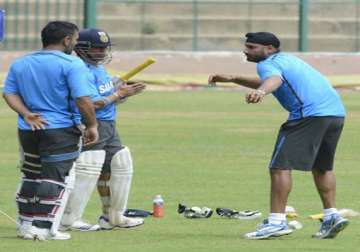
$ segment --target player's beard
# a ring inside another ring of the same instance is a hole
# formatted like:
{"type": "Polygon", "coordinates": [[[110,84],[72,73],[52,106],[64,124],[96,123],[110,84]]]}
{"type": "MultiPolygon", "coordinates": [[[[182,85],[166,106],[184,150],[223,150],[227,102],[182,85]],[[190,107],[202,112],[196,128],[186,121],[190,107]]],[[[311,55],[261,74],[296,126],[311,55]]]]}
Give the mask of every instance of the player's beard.
{"type": "Polygon", "coordinates": [[[263,55],[258,55],[260,54],[254,55],[245,54],[247,58],[247,61],[252,62],[258,63],[259,62],[265,59],[267,58],[263,55]]]}
{"type": "Polygon", "coordinates": [[[62,51],[66,54],[71,55],[74,48],[74,46],[70,45],[65,45],[64,51],[62,51]]]}

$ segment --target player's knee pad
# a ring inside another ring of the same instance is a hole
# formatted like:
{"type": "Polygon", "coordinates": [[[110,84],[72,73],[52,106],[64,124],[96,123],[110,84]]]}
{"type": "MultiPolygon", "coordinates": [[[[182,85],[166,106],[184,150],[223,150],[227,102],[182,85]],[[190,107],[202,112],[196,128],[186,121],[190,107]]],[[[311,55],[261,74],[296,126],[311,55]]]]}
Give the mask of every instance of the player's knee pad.
{"type": "Polygon", "coordinates": [[[40,156],[35,154],[24,152],[20,145],[19,152],[19,163],[18,165],[21,171],[28,177],[35,178],[39,176],[40,176],[42,166],[40,156]]]}
{"type": "Polygon", "coordinates": [[[76,162],[74,172],[75,170],[75,183],[72,190],[68,200],[66,208],[62,219],[61,224],[67,226],[72,225],[75,221],[80,219],[88,202],[95,187],[103,165],[105,158],[105,150],[97,150],[95,151],[88,151],[82,152],[76,162]]]}
{"type": "Polygon", "coordinates": [[[36,194],[37,188],[40,182],[39,180],[35,179],[22,178],[22,179],[18,187],[16,194],[16,201],[18,206],[19,218],[25,218],[27,217],[32,218],[34,214],[35,214],[37,210],[35,205],[37,201],[36,200],[36,194]]]}
{"type": "Polygon", "coordinates": [[[129,148],[125,146],[124,148],[119,151],[112,157],[111,164],[111,174],[110,181],[114,176],[121,175],[132,175],[133,173],[133,163],[131,154],[129,148]]]}
{"type": "Polygon", "coordinates": [[[113,157],[111,161],[111,175],[109,183],[111,196],[110,205],[109,215],[111,224],[118,225],[120,221],[121,217],[126,209],[127,205],[128,197],[130,191],[133,172],[133,164],[131,154],[129,148],[125,147],[116,153],[113,157]]]}
{"type": "Polygon", "coordinates": [[[61,204],[65,199],[64,195],[65,191],[65,184],[63,183],[47,179],[39,179],[35,180],[29,179],[24,179],[23,184],[20,189],[16,199],[18,203],[19,207],[19,219],[27,219],[31,218],[31,221],[40,222],[45,223],[46,227],[50,228],[52,224],[56,219],[57,216],[59,216],[59,208],[61,204]]]}
{"type": "Polygon", "coordinates": [[[64,214],[65,207],[68,201],[70,193],[74,188],[75,184],[75,162],[74,162],[71,169],[70,169],[68,174],[65,178],[64,183],[65,181],[65,187],[62,199],[59,205],[58,206],[57,212],[54,218],[51,228],[50,232],[54,235],[58,233],[58,231],[60,224],[62,218],[64,214]]]}
{"type": "Polygon", "coordinates": [[[63,198],[66,187],[66,184],[62,182],[59,182],[48,179],[42,179],[39,184],[36,191],[36,199],[40,204],[39,212],[40,211],[41,212],[52,211],[55,207],[56,206],[60,205],[63,198]]]}

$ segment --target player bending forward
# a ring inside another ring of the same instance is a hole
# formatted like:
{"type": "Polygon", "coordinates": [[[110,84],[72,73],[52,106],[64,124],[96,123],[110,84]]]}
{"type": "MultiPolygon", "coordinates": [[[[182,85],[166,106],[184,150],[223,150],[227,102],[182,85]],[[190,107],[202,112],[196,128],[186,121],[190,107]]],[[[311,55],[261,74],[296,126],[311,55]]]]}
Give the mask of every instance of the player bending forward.
{"type": "Polygon", "coordinates": [[[312,172],[314,181],[322,202],[324,210],[324,219],[318,232],[312,236],[316,238],[333,238],[348,225],[348,221],[340,216],[335,205],[335,197],[336,187],[333,166],[336,148],[344,125],[345,110],[340,97],[323,75],[299,58],[280,51],[280,42],[274,34],[265,32],[247,33],[244,52],[248,61],[257,63],[257,71],[260,79],[252,79],[240,76],[215,75],[209,76],[209,83],[220,82],[233,82],[253,89],[247,95],[245,100],[249,103],[260,103],[268,93],[272,93],[290,114],[288,120],[281,126],[269,166],[271,183],[270,202],[270,213],[268,217],[256,230],[245,235],[246,239],[265,239],[289,234],[293,231],[287,226],[285,208],[291,188],[292,182],[291,173],[293,169],[312,172]]]}
{"type": "Polygon", "coordinates": [[[132,158],[129,148],[123,145],[116,130],[116,103],[128,97],[139,93],[145,88],[145,84],[137,83],[130,85],[123,85],[119,88],[116,87],[103,65],[111,61],[111,39],[105,31],[97,29],[85,29],[80,32],[78,41],[75,47],[75,51],[80,58],[85,62],[90,72],[90,87],[93,91],[92,99],[96,108],[96,117],[98,121],[99,140],[97,144],[84,148],[77,161],[75,167],[76,179],[75,185],[69,198],[61,223],[63,229],[71,229],[87,231],[102,229],[110,230],[115,227],[126,228],[138,226],[143,224],[144,220],[140,218],[128,218],[123,215],[126,208],[132,180],[133,170],[132,158]],[[99,220],[99,225],[91,225],[81,220],[85,208],[96,185],[97,184],[101,200],[103,213],[99,220]]]}

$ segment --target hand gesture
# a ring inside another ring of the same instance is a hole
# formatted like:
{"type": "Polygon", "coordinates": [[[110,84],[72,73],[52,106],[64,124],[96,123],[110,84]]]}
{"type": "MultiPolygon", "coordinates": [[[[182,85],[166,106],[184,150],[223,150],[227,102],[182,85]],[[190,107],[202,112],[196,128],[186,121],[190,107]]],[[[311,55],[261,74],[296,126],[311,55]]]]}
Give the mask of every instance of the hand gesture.
{"type": "Polygon", "coordinates": [[[49,124],[48,123],[45,119],[42,118],[40,114],[29,112],[31,113],[26,114],[24,117],[25,122],[30,126],[32,131],[38,130],[45,129],[45,126],[49,124]]]}
{"type": "Polygon", "coordinates": [[[84,146],[92,145],[98,141],[99,137],[98,131],[96,126],[92,127],[89,127],[85,129],[83,136],[84,146]]]}
{"type": "Polygon", "coordinates": [[[246,98],[245,98],[247,103],[258,103],[262,101],[266,94],[266,92],[262,90],[256,89],[255,90],[251,90],[247,95],[246,93],[246,98]]]}
{"type": "Polygon", "coordinates": [[[120,88],[116,91],[118,95],[122,98],[124,98],[135,95],[143,91],[146,87],[146,86],[144,83],[139,82],[129,85],[127,84],[120,86],[120,88]]]}

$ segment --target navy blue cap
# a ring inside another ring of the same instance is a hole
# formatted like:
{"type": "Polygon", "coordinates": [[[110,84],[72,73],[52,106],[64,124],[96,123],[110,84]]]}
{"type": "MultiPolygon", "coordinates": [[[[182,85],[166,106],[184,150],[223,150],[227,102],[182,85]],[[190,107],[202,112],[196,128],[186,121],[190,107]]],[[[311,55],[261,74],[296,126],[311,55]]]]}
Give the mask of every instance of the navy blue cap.
{"type": "Polygon", "coordinates": [[[246,38],[246,42],[259,44],[264,45],[272,45],[276,48],[279,48],[280,46],[280,40],[273,34],[269,32],[256,32],[254,33],[248,33],[245,35],[247,39],[246,38]]]}
{"type": "Polygon", "coordinates": [[[108,34],[104,30],[92,28],[88,28],[88,29],[81,30],[79,33],[78,43],[87,42],[91,44],[91,47],[98,47],[105,48],[111,45],[111,40],[108,34]]]}

